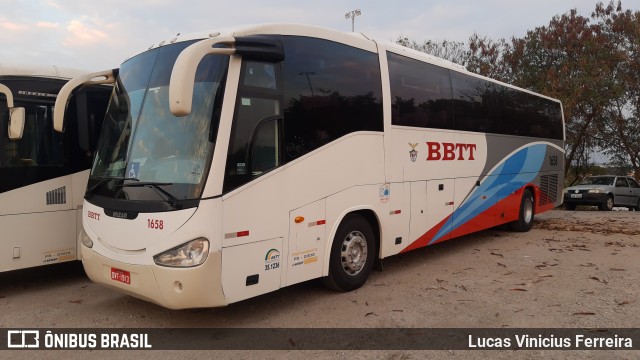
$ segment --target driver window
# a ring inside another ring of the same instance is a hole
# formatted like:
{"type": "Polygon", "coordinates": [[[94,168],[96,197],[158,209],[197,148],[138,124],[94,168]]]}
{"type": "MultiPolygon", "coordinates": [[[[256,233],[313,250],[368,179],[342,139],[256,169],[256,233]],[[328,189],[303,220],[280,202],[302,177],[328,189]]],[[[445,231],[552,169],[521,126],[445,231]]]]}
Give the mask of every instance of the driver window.
{"type": "Polygon", "coordinates": [[[277,118],[266,121],[260,124],[255,136],[253,144],[251,162],[251,167],[252,175],[255,176],[259,175],[277,167],[280,163],[279,157],[278,122],[277,118]]]}
{"type": "Polygon", "coordinates": [[[281,99],[282,95],[279,83],[280,71],[280,64],[248,60],[243,60],[234,116],[231,132],[226,164],[223,191],[227,192],[248,182],[281,164],[280,145],[282,120],[281,99]]]}
{"type": "Polygon", "coordinates": [[[276,166],[278,158],[274,155],[277,150],[275,143],[279,139],[276,135],[277,127],[273,117],[280,115],[279,100],[239,96],[236,109],[227,158],[227,163],[225,172],[224,191],[230,190],[252,180],[253,176],[259,175],[263,172],[276,166]],[[252,149],[252,141],[254,144],[252,149]]]}

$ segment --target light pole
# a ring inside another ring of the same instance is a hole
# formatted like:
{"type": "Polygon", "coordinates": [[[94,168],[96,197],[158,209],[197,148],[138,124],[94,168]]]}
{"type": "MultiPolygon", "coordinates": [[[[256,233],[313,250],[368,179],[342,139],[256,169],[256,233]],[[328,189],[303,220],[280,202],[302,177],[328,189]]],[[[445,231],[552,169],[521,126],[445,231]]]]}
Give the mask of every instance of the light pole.
{"type": "Polygon", "coordinates": [[[352,32],[354,32],[355,20],[356,16],[360,16],[362,14],[360,9],[356,9],[349,12],[345,13],[345,19],[351,19],[352,21],[352,32]]]}

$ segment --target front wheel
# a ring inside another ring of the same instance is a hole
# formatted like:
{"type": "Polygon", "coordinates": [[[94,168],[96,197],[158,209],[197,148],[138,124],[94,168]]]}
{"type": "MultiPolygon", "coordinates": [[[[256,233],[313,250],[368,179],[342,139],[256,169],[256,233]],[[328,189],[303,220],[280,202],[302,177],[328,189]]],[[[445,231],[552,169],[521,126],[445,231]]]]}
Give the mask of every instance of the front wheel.
{"type": "Polygon", "coordinates": [[[510,226],[512,230],[520,232],[526,232],[530,230],[532,226],[533,222],[534,214],[534,198],[532,192],[528,189],[523,190],[523,194],[520,206],[518,220],[511,222],[510,226]]]}
{"type": "Polygon", "coordinates": [[[342,222],[338,228],[332,246],[330,255],[329,272],[328,276],[323,279],[323,283],[327,286],[336,290],[345,292],[357,289],[363,285],[366,281],[373,268],[376,249],[375,236],[370,224],[363,216],[356,214],[349,214],[342,222]]]}
{"type": "Polygon", "coordinates": [[[564,205],[567,210],[571,210],[572,211],[576,209],[576,204],[574,203],[565,203],[564,205]]]}
{"type": "Polygon", "coordinates": [[[609,211],[613,209],[614,205],[614,199],[610,194],[603,203],[599,205],[599,209],[603,211],[609,211]]]}

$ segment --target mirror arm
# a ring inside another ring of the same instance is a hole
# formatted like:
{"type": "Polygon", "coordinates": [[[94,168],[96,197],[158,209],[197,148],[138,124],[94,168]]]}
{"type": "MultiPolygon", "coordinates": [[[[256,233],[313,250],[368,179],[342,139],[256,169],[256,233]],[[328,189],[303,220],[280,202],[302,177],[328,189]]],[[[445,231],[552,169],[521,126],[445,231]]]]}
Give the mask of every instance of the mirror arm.
{"type": "Polygon", "coordinates": [[[198,66],[204,57],[211,54],[228,55],[236,54],[236,50],[232,48],[214,48],[213,46],[217,44],[223,44],[228,46],[232,46],[236,40],[232,37],[223,37],[221,38],[213,38],[202,40],[191,45],[186,48],[179,54],[172,71],[169,86],[169,103],[171,113],[176,116],[186,116],[190,114],[192,106],[193,90],[195,80],[195,76],[198,66]]]}
{"type": "Polygon", "coordinates": [[[90,85],[111,84],[115,83],[117,72],[118,74],[118,69],[111,70],[108,70],[82,75],[72,79],[65,84],[60,90],[56,99],[54,113],[54,129],[59,132],[62,132],[64,128],[64,114],[72,93],[75,89],[83,85],[90,85]]]}
{"type": "Polygon", "coordinates": [[[2,84],[0,84],[0,94],[4,94],[6,96],[7,106],[11,110],[14,106],[13,92],[6,86],[2,84]]]}

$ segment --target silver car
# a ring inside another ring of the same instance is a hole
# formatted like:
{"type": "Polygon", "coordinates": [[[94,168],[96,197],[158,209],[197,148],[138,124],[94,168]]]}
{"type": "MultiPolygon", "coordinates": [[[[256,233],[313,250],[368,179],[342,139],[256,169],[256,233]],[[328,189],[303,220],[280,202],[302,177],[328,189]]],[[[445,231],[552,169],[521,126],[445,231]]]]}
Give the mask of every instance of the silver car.
{"type": "Polygon", "coordinates": [[[575,210],[577,205],[597,205],[600,210],[610,210],[614,207],[627,207],[631,210],[635,209],[640,212],[640,185],[633,177],[608,175],[606,176],[591,176],[584,179],[577,185],[569,187],[564,190],[564,206],[569,210],[575,210]]]}

